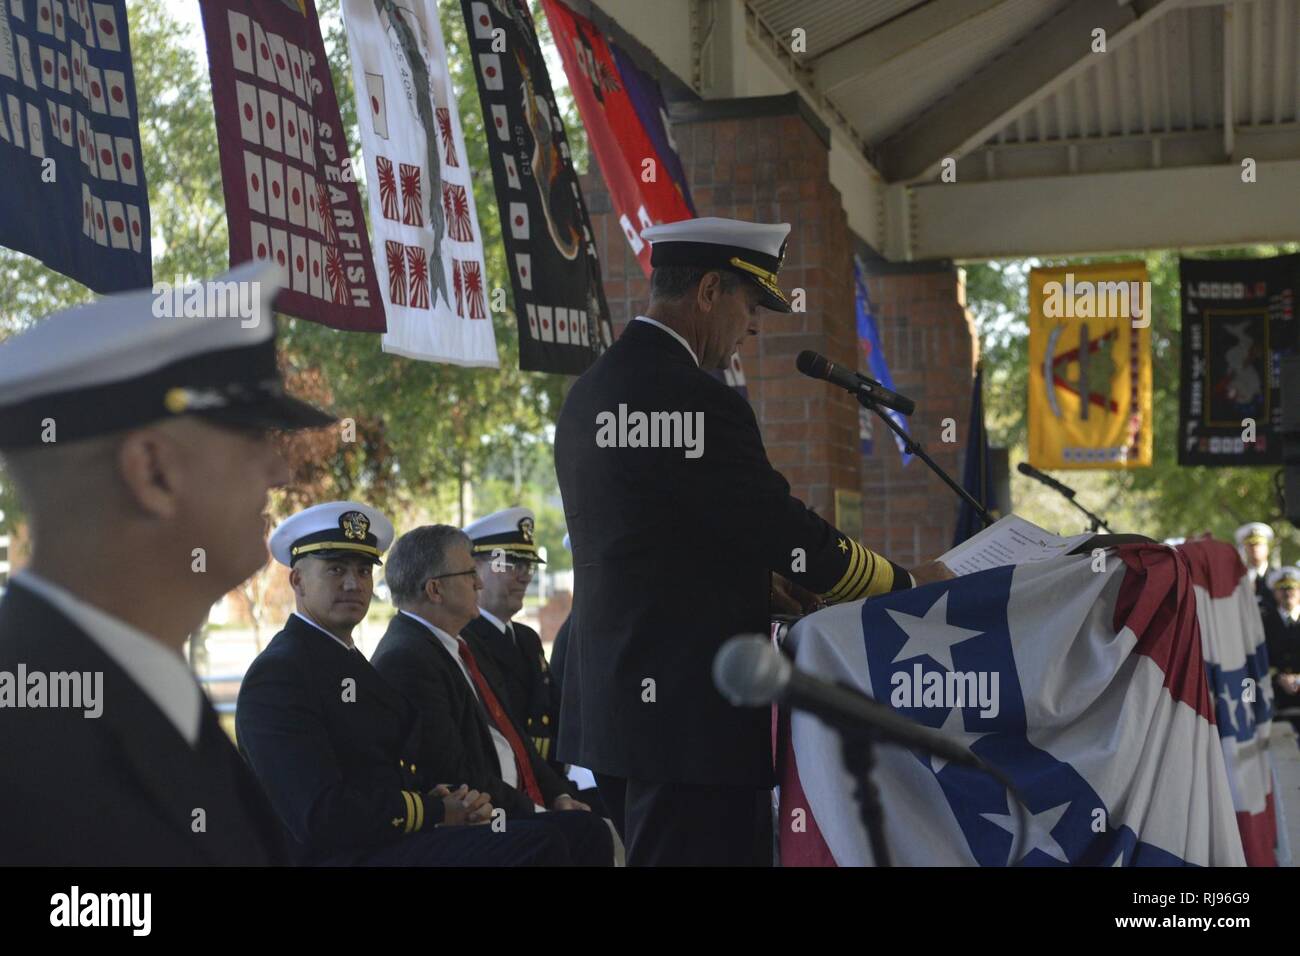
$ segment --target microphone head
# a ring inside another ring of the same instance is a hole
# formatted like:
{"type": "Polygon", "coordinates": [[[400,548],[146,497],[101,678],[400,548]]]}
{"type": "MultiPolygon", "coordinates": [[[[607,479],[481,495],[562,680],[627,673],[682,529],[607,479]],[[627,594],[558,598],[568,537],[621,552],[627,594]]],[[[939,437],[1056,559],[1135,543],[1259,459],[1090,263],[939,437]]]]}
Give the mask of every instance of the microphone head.
{"type": "Polygon", "coordinates": [[[825,357],[811,350],[802,350],[797,357],[796,364],[797,370],[808,376],[818,378],[825,378],[827,369],[830,363],[825,357]]]}
{"type": "Polygon", "coordinates": [[[760,706],[769,704],[782,696],[790,680],[792,667],[783,655],[773,647],[769,638],[761,634],[735,636],[727,641],[718,651],[713,662],[713,677],[715,685],[723,697],[735,706],[760,706]]]}
{"type": "Polygon", "coordinates": [[[1017,466],[1017,470],[1022,474],[1033,477],[1036,471],[1033,467],[1026,462],[1021,461],[1017,466]]]}

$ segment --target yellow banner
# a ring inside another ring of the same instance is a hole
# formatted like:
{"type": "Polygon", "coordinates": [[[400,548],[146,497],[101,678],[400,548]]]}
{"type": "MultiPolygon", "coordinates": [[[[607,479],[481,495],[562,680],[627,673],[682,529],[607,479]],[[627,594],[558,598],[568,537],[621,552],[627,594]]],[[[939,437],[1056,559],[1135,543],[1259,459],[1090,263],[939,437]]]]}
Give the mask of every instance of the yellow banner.
{"type": "Polygon", "coordinates": [[[1032,269],[1029,284],[1029,462],[1040,469],[1123,469],[1150,466],[1152,454],[1152,386],[1150,356],[1151,289],[1145,263],[1133,262],[1032,269]]]}

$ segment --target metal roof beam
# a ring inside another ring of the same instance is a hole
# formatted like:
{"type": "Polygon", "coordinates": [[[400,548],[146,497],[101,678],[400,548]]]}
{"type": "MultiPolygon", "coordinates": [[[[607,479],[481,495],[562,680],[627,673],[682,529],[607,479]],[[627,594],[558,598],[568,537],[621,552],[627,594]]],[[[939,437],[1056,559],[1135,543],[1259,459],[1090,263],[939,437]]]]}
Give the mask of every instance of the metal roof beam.
{"type": "Polygon", "coordinates": [[[837,46],[806,62],[813,67],[817,87],[829,96],[838,87],[850,82],[942,34],[963,27],[966,21],[999,5],[1004,0],[933,0],[837,46]]]}
{"type": "MultiPolygon", "coordinates": [[[[1072,255],[1169,248],[1203,248],[1294,241],[1300,216],[1300,160],[1259,163],[1256,183],[1243,183],[1237,166],[1217,165],[1132,172],[1036,178],[997,182],[965,182],[891,186],[889,192],[906,192],[909,213],[907,246],[882,249],[889,259],[972,259],[1072,255]]],[[[890,195],[887,205],[901,202],[890,195]]]]}
{"type": "Polygon", "coordinates": [[[889,181],[914,181],[933,176],[944,157],[956,157],[988,140],[998,129],[1093,65],[1095,55],[1091,51],[1093,29],[1105,29],[1108,54],[1133,37],[1167,10],[1181,5],[1182,0],[1161,0],[1139,17],[1131,7],[1086,0],[1075,0],[921,116],[881,145],[878,155],[880,167],[889,181]]]}

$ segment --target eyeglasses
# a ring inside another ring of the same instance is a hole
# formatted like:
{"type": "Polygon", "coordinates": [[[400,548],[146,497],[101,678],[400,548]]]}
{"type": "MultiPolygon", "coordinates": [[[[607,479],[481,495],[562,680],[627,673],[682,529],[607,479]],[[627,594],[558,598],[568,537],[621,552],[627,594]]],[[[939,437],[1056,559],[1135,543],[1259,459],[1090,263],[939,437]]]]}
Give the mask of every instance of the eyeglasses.
{"type": "Polygon", "coordinates": [[[472,568],[468,570],[457,572],[452,572],[434,576],[432,576],[427,580],[436,580],[446,578],[469,575],[478,575],[478,568],[472,568]]]}

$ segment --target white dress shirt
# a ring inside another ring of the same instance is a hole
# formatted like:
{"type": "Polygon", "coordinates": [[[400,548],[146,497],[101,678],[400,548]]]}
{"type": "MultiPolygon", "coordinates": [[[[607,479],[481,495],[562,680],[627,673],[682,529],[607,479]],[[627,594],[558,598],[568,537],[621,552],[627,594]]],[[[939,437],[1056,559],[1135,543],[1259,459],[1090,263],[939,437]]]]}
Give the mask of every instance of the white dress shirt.
{"type": "Polygon", "coordinates": [[[680,333],[658,321],[646,316],[638,315],[632,320],[648,323],[666,332],[676,339],[688,352],[691,356],[697,367],[700,365],[699,358],[693,349],[687,341],[680,333]]]}
{"type": "Polygon", "coordinates": [[[321,626],[307,616],[295,610],[292,614],[308,624],[350,651],[357,650],[356,645],[348,643],[339,638],[334,634],[321,626]]]}
{"type": "Polygon", "coordinates": [[[102,651],[106,653],[155,704],[192,748],[198,743],[203,693],[181,654],[134,627],[75,596],[65,589],[25,569],[13,577],[12,583],[23,587],[44,599],[77,625],[102,651]]]}
{"type": "MultiPolygon", "coordinates": [[[[518,787],[518,773],[513,750],[504,736],[494,725],[489,714],[487,723],[498,758],[501,778],[508,786],[518,787]]],[[[481,700],[478,689],[460,655],[458,639],[419,616],[402,609],[400,612],[417,621],[431,631],[456,662],[473,693],[481,700]]]]}

